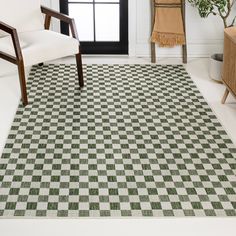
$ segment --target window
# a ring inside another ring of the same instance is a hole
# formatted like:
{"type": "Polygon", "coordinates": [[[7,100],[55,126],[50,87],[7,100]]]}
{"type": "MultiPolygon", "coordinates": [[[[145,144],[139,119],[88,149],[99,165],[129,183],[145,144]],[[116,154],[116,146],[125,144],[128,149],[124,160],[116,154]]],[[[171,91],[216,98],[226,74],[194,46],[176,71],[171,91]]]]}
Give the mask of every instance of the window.
{"type": "MultiPolygon", "coordinates": [[[[68,14],[75,19],[78,31],[81,44],[82,53],[87,54],[128,54],[128,0],[72,0],[74,1],[66,0],[61,0],[60,8],[62,13],[68,14]]],[[[69,29],[66,24],[62,23],[62,32],[69,35],[69,29]]]]}

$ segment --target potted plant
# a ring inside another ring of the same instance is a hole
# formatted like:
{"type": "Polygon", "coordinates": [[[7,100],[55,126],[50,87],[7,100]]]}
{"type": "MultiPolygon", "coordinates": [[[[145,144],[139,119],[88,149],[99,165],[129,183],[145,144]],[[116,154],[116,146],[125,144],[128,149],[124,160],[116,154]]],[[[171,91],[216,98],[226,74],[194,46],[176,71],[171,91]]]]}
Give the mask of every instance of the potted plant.
{"type": "MultiPolygon", "coordinates": [[[[212,14],[221,18],[224,26],[224,28],[230,27],[234,25],[236,18],[235,16],[232,21],[231,15],[234,4],[235,4],[236,0],[188,0],[191,4],[193,6],[197,8],[198,8],[199,15],[204,18],[205,18],[212,14]]],[[[223,54],[216,53],[218,54],[213,54],[210,59],[209,73],[211,78],[218,81],[221,81],[221,77],[223,60],[223,54]]]]}

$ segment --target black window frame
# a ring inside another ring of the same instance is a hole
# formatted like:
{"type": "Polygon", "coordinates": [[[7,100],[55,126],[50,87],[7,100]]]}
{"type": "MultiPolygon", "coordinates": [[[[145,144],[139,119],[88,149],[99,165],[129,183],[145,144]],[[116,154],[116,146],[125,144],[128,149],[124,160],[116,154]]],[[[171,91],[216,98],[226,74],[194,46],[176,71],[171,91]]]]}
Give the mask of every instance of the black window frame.
{"type": "MultiPolygon", "coordinates": [[[[128,0],[120,0],[120,41],[118,42],[87,42],[81,41],[81,50],[83,54],[113,54],[124,55],[128,55],[129,46],[128,43],[128,0]]],[[[60,12],[68,15],[69,11],[69,2],[73,2],[73,5],[77,3],[72,1],[66,0],[60,0],[60,12]]],[[[69,35],[69,28],[67,24],[62,22],[61,23],[61,32],[64,34],[69,35]]],[[[98,4],[104,4],[108,2],[98,2],[100,3],[95,3],[98,4]]],[[[94,0],[90,3],[94,5],[94,0]]],[[[76,2],[79,3],[85,3],[83,2],[76,2]]]]}

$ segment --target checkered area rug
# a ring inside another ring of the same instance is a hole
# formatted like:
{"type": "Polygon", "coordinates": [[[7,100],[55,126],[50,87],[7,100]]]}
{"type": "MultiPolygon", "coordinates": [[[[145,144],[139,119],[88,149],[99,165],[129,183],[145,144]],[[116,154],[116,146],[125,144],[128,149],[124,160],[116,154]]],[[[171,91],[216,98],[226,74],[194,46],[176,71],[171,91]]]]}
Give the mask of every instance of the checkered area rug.
{"type": "Polygon", "coordinates": [[[28,83],[30,105],[25,108],[20,105],[16,114],[4,151],[0,160],[0,216],[4,218],[11,217],[141,217],[184,216],[236,216],[236,150],[226,133],[182,66],[138,65],[84,65],[86,87],[80,91],[74,65],[47,65],[42,67],[33,67],[28,83]]]}

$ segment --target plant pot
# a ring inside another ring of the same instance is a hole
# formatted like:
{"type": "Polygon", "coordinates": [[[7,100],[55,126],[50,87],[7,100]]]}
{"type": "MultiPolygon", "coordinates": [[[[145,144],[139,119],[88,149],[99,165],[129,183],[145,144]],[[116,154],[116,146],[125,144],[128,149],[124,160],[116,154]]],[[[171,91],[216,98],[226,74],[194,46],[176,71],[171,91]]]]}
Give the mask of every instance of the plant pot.
{"type": "Polygon", "coordinates": [[[210,59],[209,68],[209,74],[210,78],[218,82],[222,82],[222,77],[223,61],[223,54],[213,54],[210,59]]]}

